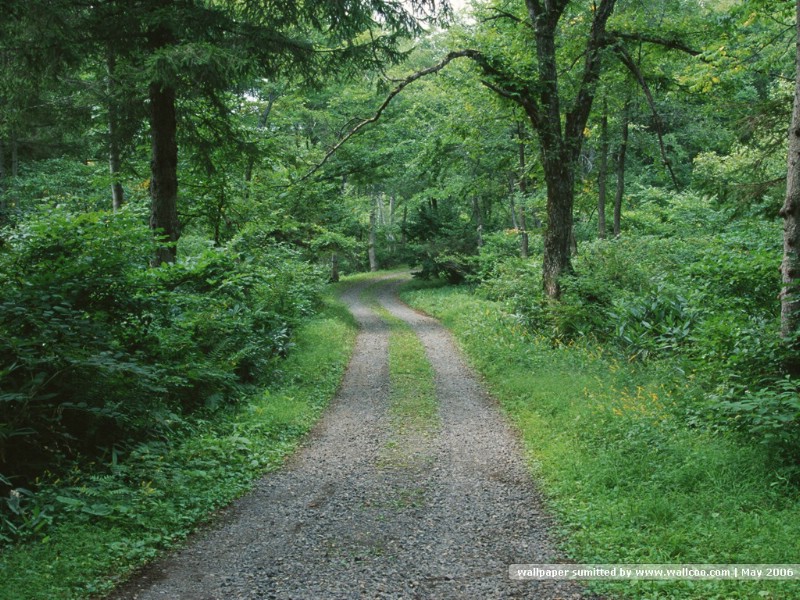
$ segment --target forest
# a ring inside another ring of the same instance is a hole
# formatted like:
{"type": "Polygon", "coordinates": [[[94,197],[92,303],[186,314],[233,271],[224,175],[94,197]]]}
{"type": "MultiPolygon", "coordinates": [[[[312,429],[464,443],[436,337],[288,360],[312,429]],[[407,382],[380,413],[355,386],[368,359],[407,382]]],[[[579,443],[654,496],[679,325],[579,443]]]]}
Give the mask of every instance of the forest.
{"type": "MultiPolygon", "coordinates": [[[[533,449],[571,558],[588,562],[800,563],[797,516],[800,463],[800,101],[798,2],[787,0],[302,0],[0,0],[0,499],[0,580],[34,582],[16,598],[86,598],[112,590],[115,570],[126,573],[180,541],[210,513],[244,492],[252,478],[277,467],[314,423],[341,379],[356,330],[334,293],[356,274],[404,268],[414,273],[403,300],[444,320],[533,449]],[[631,509],[658,533],[635,542],[659,552],[620,550],[634,529],[600,522],[598,502],[609,512],[641,494],[653,494],[651,510],[631,509]],[[597,469],[590,479],[554,471],[569,448],[597,469]],[[63,571],[48,569],[47,547],[80,557],[63,571]],[[551,393],[541,406],[525,404],[534,387],[551,393]],[[660,461],[676,466],[659,474],[642,466],[660,461]],[[687,493],[669,507],[664,488],[687,493]],[[694,519],[698,529],[675,529],[674,521],[694,519]],[[626,460],[630,471],[611,475],[626,460]]],[[[633,598],[789,598],[793,588],[721,588],[708,591],[678,587],[597,588],[633,598]]]]}

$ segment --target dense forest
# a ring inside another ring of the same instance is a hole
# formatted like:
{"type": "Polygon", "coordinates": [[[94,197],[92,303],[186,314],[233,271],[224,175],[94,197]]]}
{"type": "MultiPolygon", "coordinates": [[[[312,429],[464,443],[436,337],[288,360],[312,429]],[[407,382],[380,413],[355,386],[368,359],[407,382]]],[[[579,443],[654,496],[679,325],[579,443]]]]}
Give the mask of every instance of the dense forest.
{"type": "Polygon", "coordinates": [[[797,2],[776,0],[475,0],[469,7],[430,1],[138,0],[0,0],[0,59],[0,540],[8,549],[47,537],[66,515],[124,520],[128,511],[86,492],[136,464],[147,470],[150,448],[197,435],[216,414],[244,409],[255,395],[286,380],[298,329],[325,307],[326,284],[348,274],[407,266],[430,285],[454,285],[501,307],[512,327],[555,348],[579,346],[635,368],[656,371],[672,397],[668,410],[689,430],[730,440],[757,453],[784,498],[796,497],[800,474],[800,304],[795,287],[800,276],[800,81],[797,77],[797,2]]]}

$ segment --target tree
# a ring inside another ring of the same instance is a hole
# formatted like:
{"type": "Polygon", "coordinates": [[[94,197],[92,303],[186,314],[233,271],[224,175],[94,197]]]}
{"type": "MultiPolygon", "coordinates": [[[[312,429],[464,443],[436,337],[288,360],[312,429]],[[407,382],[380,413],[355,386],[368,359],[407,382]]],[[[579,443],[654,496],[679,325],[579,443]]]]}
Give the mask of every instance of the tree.
{"type": "MultiPolygon", "coordinates": [[[[788,160],[787,185],[784,204],[780,212],[784,220],[784,250],[781,268],[783,287],[780,294],[781,304],[781,333],[785,340],[792,340],[800,328],[800,35],[796,42],[796,66],[795,91],[792,115],[788,138],[788,160]]],[[[800,33],[800,0],[796,1],[796,27],[799,35],[800,33]]],[[[796,371],[798,365],[794,365],[796,371]]]]}
{"type": "MultiPolygon", "coordinates": [[[[547,196],[547,228],[545,232],[543,263],[543,283],[546,296],[556,299],[561,295],[560,276],[571,271],[571,248],[577,163],[582,151],[586,127],[592,108],[605,54],[612,51],[633,74],[653,107],[652,97],[640,70],[624,45],[627,40],[649,43],[693,54],[698,54],[673,35],[661,36],[608,29],[608,22],[615,10],[616,0],[525,0],[523,8],[506,0],[495,0],[478,15],[482,23],[470,41],[477,43],[478,48],[464,53],[477,62],[483,72],[485,85],[523,108],[537,134],[547,196]],[[583,68],[575,75],[575,66],[582,60],[583,68]]],[[[661,133],[658,118],[654,116],[660,141],[661,133]]]]}
{"type": "MultiPolygon", "coordinates": [[[[141,72],[136,91],[146,90],[151,140],[151,226],[164,241],[154,257],[154,264],[174,261],[181,225],[178,203],[178,152],[182,106],[193,97],[204,98],[220,123],[228,120],[232,97],[242,94],[259,78],[290,78],[312,81],[331,75],[379,67],[402,59],[401,39],[421,32],[421,19],[432,18],[443,3],[429,0],[400,3],[388,0],[335,0],[327,2],[288,2],[281,0],[240,0],[206,1],[142,0],[136,3],[108,0],[88,4],[77,0],[60,0],[50,11],[45,0],[35,0],[28,11],[24,2],[12,0],[4,28],[22,28],[32,38],[27,42],[43,52],[69,49],[72,54],[88,56],[105,66],[112,55],[115,69],[124,61],[141,72]],[[56,37],[50,23],[54,16],[71,26],[58,28],[56,37]]],[[[109,135],[111,171],[116,170],[114,159],[116,135],[109,135]]],[[[113,130],[114,114],[112,103],[108,121],[113,130]]]]}
{"type": "Polygon", "coordinates": [[[570,246],[573,224],[574,187],[577,162],[581,152],[585,127],[590,114],[601,69],[602,51],[609,43],[606,27],[617,0],[600,0],[599,4],[583,5],[583,11],[576,6],[580,3],[567,0],[525,0],[526,15],[514,14],[505,2],[498,2],[489,7],[484,19],[510,22],[518,27],[512,34],[514,44],[529,43],[535,48],[535,69],[519,69],[519,57],[504,56],[497,48],[498,40],[484,34],[484,48],[472,55],[486,76],[485,84],[499,94],[517,103],[524,109],[538,138],[547,194],[547,228],[545,232],[543,264],[543,282],[545,293],[552,298],[559,298],[561,291],[559,281],[561,275],[571,271],[570,246]],[[568,9],[590,24],[580,54],[585,58],[582,73],[571,85],[572,97],[568,99],[560,76],[558,42],[561,21],[568,9]]]}

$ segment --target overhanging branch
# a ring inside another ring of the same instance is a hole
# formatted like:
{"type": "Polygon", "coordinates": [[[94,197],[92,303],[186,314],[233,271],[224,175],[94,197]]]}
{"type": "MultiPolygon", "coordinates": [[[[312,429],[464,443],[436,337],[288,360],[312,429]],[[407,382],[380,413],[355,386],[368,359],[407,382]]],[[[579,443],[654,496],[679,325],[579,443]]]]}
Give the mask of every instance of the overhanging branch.
{"type": "Polygon", "coordinates": [[[680,40],[673,38],[667,38],[643,34],[614,31],[609,31],[608,36],[612,38],[644,42],[662,46],[669,49],[678,50],[686,53],[692,56],[700,56],[702,52],[691,47],[680,40]]]}
{"type": "Polygon", "coordinates": [[[680,187],[667,155],[663,137],[662,121],[658,112],[650,89],[640,69],[628,52],[626,48],[620,44],[616,44],[613,48],[615,52],[623,64],[634,76],[642,89],[653,114],[656,131],[663,162],[669,173],[673,184],[677,191],[680,187]]]}
{"type": "Polygon", "coordinates": [[[480,56],[478,51],[468,49],[450,52],[437,64],[412,74],[404,79],[391,91],[372,117],[362,120],[334,145],[317,165],[295,183],[302,182],[310,177],[326,164],[336,151],[361,130],[368,125],[377,122],[392,100],[408,85],[421,78],[438,72],[455,59],[465,57],[476,59],[480,56]]]}

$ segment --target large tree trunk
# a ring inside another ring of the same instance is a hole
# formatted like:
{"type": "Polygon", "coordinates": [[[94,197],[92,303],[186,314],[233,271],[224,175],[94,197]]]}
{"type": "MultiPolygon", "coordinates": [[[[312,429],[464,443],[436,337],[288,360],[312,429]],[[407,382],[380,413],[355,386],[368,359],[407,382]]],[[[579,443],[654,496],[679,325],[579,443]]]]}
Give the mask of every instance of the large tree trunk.
{"type": "Polygon", "coordinates": [[[621,140],[617,157],[616,172],[616,187],[614,207],[613,233],[615,237],[619,237],[621,230],[621,211],[625,187],[625,167],[629,128],[629,106],[627,102],[623,110],[622,123],[621,140]]]}
{"type": "Polygon", "coordinates": [[[584,66],[581,84],[562,124],[562,111],[558,80],[559,72],[556,55],[556,29],[568,3],[563,1],[542,3],[535,0],[526,0],[530,21],[535,31],[536,48],[538,61],[537,88],[533,93],[522,95],[518,92],[508,95],[522,105],[538,135],[547,192],[547,226],[544,239],[543,286],[545,294],[552,299],[559,299],[561,294],[560,277],[572,271],[570,245],[573,227],[574,185],[576,164],[582,148],[585,127],[590,113],[601,68],[601,51],[606,42],[606,23],[613,12],[616,0],[602,0],[594,5],[591,29],[584,56],[584,66]]]}
{"type": "Polygon", "coordinates": [[[152,82],[149,89],[151,137],[152,146],[150,191],[151,195],[151,207],[150,226],[165,244],[157,248],[152,264],[157,266],[165,262],[170,263],[174,262],[176,257],[176,243],[180,236],[180,226],[177,210],[177,153],[176,132],[177,126],[175,106],[175,91],[173,87],[152,82]]]}
{"type": "Polygon", "coordinates": [[[121,160],[120,155],[119,135],[118,131],[119,125],[119,120],[117,102],[115,91],[115,80],[116,58],[113,51],[109,50],[107,57],[107,87],[108,109],[108,136],[109,170],[111,178],[112,206],[113,210],[118,210],[124,205],[124,191],[120,179],[121,160]]]}
{"type": "Polygon", "coordinates": [[[601,137],[599,167],[598,180],[598,237],[604,239],[607,233],[606,224],[606,208],[608,157],[609,146],[608,137],[608,123],[606,103],[604,101],[603,110],[603,115],[601,121],[601,137]]]}
{"type": "MultiPolygon", "coordinates": [[[[783,286],[780,294],[781,306],[781,336],[789,343],[793,344],[800,325],[800,37],[798,37],[796,49],[796,78],[794,103],[789,135],[787,186],[785,201],[780,213],[784,220],[784,252],[781,267],[783,286]]],[[[800,372],[800,360],[795,359],[787,366],[792,373],[800,372]]],[[[800,34],[800,0],[797,0],[796,7],[797,30],[800,34]]]]}
{"type": "Polygon", "coordinates": [[[547,192],[547,207],[548,221],[544,237],[544,251],[542,272],[545,295],[556,300],[561,296],[560,277],[572,271],[571,260],[571,240],[573,225],[574,185],[574,163],[562,154],[562,161],[552,155],[543,159],[547,192]]]}

